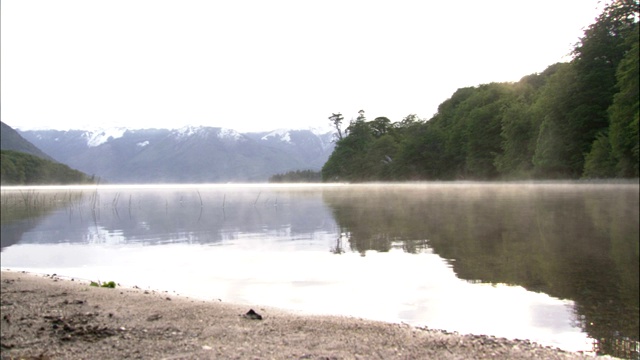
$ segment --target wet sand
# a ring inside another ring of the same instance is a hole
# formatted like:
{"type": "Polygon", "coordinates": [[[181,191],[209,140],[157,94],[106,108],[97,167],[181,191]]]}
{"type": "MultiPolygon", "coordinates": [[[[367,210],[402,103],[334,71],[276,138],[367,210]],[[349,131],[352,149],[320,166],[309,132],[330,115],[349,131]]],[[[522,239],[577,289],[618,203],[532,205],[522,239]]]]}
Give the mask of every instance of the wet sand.
{"type": "Polygon", "coordinates": [[[0,355],[2,359],[308,359],[574,359],[609,358],[563,351],[522,340],[511,340],[480,335],[466,335],[347,317],[301,315],[266,307],[253,307],[255,314],[249,317],[249,307],[214,301],[205,301],[176,296],[163,292],[118,287],[114,289],[89,286],[88,282],[19,272],[1,271],[1,322],[0,355]]]}

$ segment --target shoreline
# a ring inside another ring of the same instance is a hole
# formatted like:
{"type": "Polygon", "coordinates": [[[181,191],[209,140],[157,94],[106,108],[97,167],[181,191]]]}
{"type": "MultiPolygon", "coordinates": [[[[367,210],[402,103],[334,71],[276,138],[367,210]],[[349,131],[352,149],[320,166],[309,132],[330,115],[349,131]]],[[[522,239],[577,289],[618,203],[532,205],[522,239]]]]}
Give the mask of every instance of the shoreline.
{"type": "Polygon", "coordinates": [[[187,359],[421,359],[427,358],[450,359],[595,359],[612,357],[570,352],[522,340],[511,340],[482,335],[463,335],[443,331],[341,316],[304,315],[273,308],[194,299],[164,292],[134,288],[108,288],[92,287],[85,281],[2,269],[1,277],[1,335],[0,354],[2,358],[63,359],[96,358],[187,359]]]}

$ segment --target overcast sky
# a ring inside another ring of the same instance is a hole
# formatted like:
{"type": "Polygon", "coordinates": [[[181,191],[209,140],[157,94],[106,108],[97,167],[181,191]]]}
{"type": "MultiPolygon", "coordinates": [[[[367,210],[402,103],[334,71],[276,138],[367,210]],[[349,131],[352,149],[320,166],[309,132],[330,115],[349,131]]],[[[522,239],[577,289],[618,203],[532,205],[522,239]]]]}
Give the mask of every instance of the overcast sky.
{"type": "Polygon", "coordinates": [[[341,112],[348,121],[362,109],[369,120],[384,115],[397,122],[412,112],[423,118],[431,118],[439,104],[451,96],[456,89],[491,82],[516,81],[528,74],[539,72],[557,61],[568,61],[573,46],[602,9],[597,0],[465,0],[451,1],[419,0],[333,0],[125,1],[59,1],[2,0],[1,5],[1,121],[19,129],[50,128],[58,129],[124,126],[131,128],[167,127],[178,128],[187,125],[204,125],[250,131],[326,126],[332,113],[341,112]]]}

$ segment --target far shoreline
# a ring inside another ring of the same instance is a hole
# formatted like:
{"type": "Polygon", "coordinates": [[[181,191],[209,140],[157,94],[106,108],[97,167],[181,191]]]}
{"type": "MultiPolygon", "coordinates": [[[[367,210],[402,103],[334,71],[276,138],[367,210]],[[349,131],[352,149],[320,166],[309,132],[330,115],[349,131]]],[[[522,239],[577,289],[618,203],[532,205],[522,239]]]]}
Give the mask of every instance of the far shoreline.
{"type": "Polygon", "coordinates": [[[213,183],[110,183],[106,182],[93,184],[66,184],[62,185],[50,184],[34,184],[24,185],[2,184],[0,188],[7,190],[46,190],[69,189],[86,190],[107,189],[163,189],[168,188],[172,189],[215,188],[258,188],[262,187],[277,188],[297,187],[299,188],[320,187],[363,186],[399,186],[422,185],[467,185],[471,184],[482,185],[502,184],[521,185],[640,185],[640,178],[612,178],[608,179],[511,179],[489,180],[467,180],[463,179],[443,180],[390,181],[392,182],[378,181],[354,182],[290,182],[286,183],[276,182],[235,182],[213,183]]]}

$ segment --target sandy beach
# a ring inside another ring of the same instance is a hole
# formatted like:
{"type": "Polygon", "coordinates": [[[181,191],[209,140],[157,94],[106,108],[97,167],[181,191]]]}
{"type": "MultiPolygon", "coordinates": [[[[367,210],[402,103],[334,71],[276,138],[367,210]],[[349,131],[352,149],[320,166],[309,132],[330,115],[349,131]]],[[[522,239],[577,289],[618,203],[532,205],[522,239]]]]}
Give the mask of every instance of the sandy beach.
{"type": "Polygon", "coordinates": [[[510,340],[480,335],[466,335],[347,317],[301,315],[266,307],[250,307],[215,301],[205,301],[172,295],[164,292],[122,287],[110,288],[94,287],[85,281],[11,271],[1,271],[1,331],[0,354],[2,359],[297,359],[584,359],[597,358],[592,355],[567,352],[522,340],[510,340]]]}

